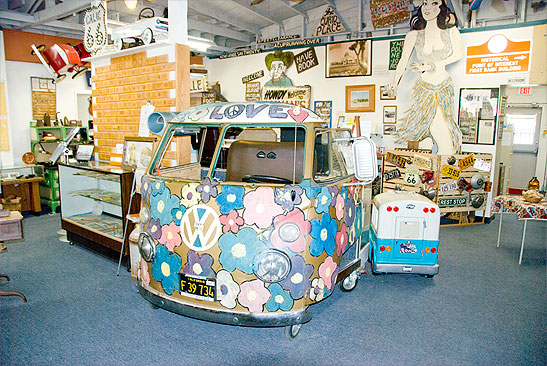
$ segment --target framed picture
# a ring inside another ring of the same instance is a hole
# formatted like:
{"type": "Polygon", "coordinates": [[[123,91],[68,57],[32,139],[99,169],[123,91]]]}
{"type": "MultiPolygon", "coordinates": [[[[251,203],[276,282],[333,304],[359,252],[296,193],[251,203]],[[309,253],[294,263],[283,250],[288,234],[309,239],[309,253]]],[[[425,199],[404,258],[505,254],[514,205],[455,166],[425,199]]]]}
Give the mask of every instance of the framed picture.
{"type": "Polygon", "coordinates": [[[371,84],[372,85],[358,85],[346,86],[346,112],[375,112],[375,85],[371,84]]]}
{"type": "Polygon", "coordinates": [[[391,135],[395,133],[396,129],[396,125],[384,125],[383,127],[384,131],[384,135],[391,135]]]}
{"type": "Polygon", "coordinates": [[[154,149],[155,137],[125,137],[124,144],[122,162],[122,167],[127,168],[132,168],[137,170],[141,170],[146,168],[150,162],[154,149]]]}
{"type": "Polygon", "coordinates": [[[463,143],[492,145],[495,141],[495,136],[498,111],[499,88],[462,88],[460,91],[460,98],[458,120],[458,124],[462,133],[462,139],[463,143]]]}
{"type": "Polygon", "coordinates": [[[325,76],[328,78],[337,77],[368,76],[372,75],[372,40],[359,40],[357,41],[352,41],[332,43],[326,45],[326,65],[325,76]]]}
{"type": "Polygon", "coordinates": [[[387,91],[386,86],[380,86],[380,100],[396,100],[396,96],[391,97],[387,91]]]}
{"type": "Polygon", "coordinates": [[[334,127],[336,128],[340,128],[344,126],[345,122],[345,117],[346,116],[342,115],[338,117],[338,122],[336,126],[334,127]]]}
{"type": "Polygon", "coordinates": [[[328,123],[327,127],[332,127],[332,101],[315,101],[314,104],[314,111],[327,123],[328,123]]]}
{"type": "Polygon", "coordinates": [[[383,123],[386,124],[395,124],[397,119],[397,107],[395,106],[384,106],[383,109],[383,123]]]}

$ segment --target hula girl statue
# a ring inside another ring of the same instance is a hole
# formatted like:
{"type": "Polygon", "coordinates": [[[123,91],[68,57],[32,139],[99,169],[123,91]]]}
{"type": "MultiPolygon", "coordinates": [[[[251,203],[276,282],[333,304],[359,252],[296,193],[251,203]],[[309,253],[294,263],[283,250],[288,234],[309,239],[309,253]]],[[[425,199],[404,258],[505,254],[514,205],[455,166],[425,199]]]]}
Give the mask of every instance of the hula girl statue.
{"type": "Polygon", "coordinates": [[[420,73],[413,87],[411,95],[411,106],[405,118],[397,126],[397,133],[402,140],[409,141],[421,141],[429,137],[434,141],[433,153],[449,155],[459,152],[461,147],[462,135],[456,122],[454,114],[454,89],[452,79],[446,70],[445,66],[463,58],[464,50],[456,23],[456,17],[448,8],[444,0],[414,0],[414,4],[418,9],[411,19],[411,31],[406,35],[402,55],[395,72],[393,83],[387,86],[388,92],[395,96],[397,92],[397,87],[406,69],[413,50],[420,62],[413,62],[408,66],[414,71],[420,73]]]}

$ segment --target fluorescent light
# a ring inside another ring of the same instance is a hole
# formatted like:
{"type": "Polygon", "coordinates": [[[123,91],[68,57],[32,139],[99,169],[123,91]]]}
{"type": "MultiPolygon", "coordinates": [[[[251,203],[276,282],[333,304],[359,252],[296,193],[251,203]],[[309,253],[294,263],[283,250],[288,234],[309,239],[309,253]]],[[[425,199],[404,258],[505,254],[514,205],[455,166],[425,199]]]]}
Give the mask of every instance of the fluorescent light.
{"type": "Polygon", "coordinates": [[[124,0],[125,5],[128,9],[132,10],[136,9],[136,8],[138,4],[138,0],[124,0]]]}
{"type": "Polygon", "coordinates": [[[208,48],[215,45],[213,41],[203,38],[192,36],[188,36],[187,44],[191,49],[192,50],[200,52],[206,52],[208,48]]]}

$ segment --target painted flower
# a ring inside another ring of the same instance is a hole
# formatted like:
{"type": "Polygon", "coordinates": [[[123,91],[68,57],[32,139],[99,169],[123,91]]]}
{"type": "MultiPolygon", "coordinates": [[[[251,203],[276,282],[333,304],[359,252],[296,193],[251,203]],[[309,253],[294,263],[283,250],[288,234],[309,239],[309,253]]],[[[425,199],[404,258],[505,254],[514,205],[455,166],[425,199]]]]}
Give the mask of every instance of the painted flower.
{"type": "Polygon", "coordinates": [[[151,218],[147,227],[146,232],[153,238],[157,240],[159,240],[162,234],[161,227],[159,220],[151,218]]]}
{"type": "Polygon", "coordinates": [[[210,197],[217,197],[218,193],[217,187],[218,183],[219,182],[211,181],[209,177],[206,177],[203,181],[196,189],[197,192],[201,193],[201,197],[203,202],[206,203],[212,198],[210,197]]]}
{"type": "Polygon", "coordinates": [[[181,220],[183,216],[186,211],[186,207],[183,205],[179,205],[179,206],[174,208],[171,210],[171,214],[176,225],[180,225],[181,220]]]}
{"type": "Polygon", "coordinates": [[[292,252],[297,253],[303,252],[306,248],[306,236],[310,233],[311,225],[309,221],[305,220],[304,212],[297,208],[284,215],[279,215],[274,218],[274,229],[270,236],[270,241],[275,248],[280,249],[288,247],[292,252]],[[281,227],[289,223],[296,225],[300,231],[297,239],[291,242],[286,242],[281,239],[279,232],[281,227]]]}
{"type": "Polygon", "coordinates": [[[211,267],[213,263],[213,259],[211,255],[205,253],[201,255],[194,251],[190,250],[187,256],[187,262],[183,270],[184,274],[194,275],[204,277],[213,278],[215,277],[215,273],[211,267]]]}
{"type": "Polygon", "coordinates": [[[361,235],[362,227],[361,221],[362,219],[362,212],[361,205],[357,205],[356,207],[356,211],[354,223],[350,228],[349,233],[349,243],[353,243],[358,239],[358,235],[361,235]]]}
{"type": "Polygon", "coordinates": [[[152,275],[156,281],[161,282],[163,290],[168,294],[171,295],[175,290],[180,291],[179,276],[178,274],[181,268],[181,259],[179,255],[175,253],[171,254],[165,246],[160,245],[156,249],[156,258],[152,266],[152,275]]]}
{"type": "Polygon", "coordinates": [[[361,187],[361,185],[356,183],[360,182],[354,177],[353,177],[351,181],[352,185],[349,186],[348,189],[349,194],[351,195],[356,199],[360,191],[361,187]]]}
{"type": "Polygon", "coordinates": [[[315,301],[320,301],[324,298],[325,292],[325,284],[323,279],[319,277],[315,277],[311,282],[311,286],[309,296],[310,300],[315,301]]]}
{"type": "Polygon", "coordinates": [[[347,226],[351,226],[354,222],[356,215],[356,206],[352,195],[348,195],[348,197],[345,204],[346,216],[345,223],[346,221],[347,226]]]}
{"type": "Polygon", "coordinates": [[[267,302],[270,297],[270,293],[262,281],[258,280],[251,280],[243,283],[240,288],[242,290],[238,296],[238,300],[241,305],[249,309],[250,312],[263,312],[263,305],[267,302]]]}
{"type": "Polygon", "coordinates": [[[181,188],[181,195],[180,204],[185,206],[187,208],[194,205],[198,204],[199,200],[199,195],[196,190],[198,186],[198,183],[188,183],[181,188]]]}
{"type": "Polygon", "coordinates": [[[166,188],[165,184],[163,180],[159,181],[156,181],[151,183],[151,192],[152,196],[156,196],[163,193],[166,188]]]}
{"type": "Polygon", "coordinates": [[[331,202],[333,198],[328,188],[329,187],[324,186],[321,190],[318,196],[317,195],[316,207],[315,209],[317,213],[328,213],[331,202]]]}
{"type": "Polygon", "coordinates": [[[171,195],[169,189],[165,188],[162,192],[156,195],[152,192],[152,197],[150,198],[151,214],[152,218],[158,219],[161,225],[165,225],[170,223],[173,218],[171,212],[172,208],[179,208],[180,201],[177,196],[171,195]]]}
{"type": "Polygon", "coordinates": [[[283,213],[283,209],[274,200],[274,190],[270,187],[260,187],[255,190],[247,193],[243,198],[243,202],[245,209],[243,215],[246,224],[251,225],[255,224],[258,228],[264,229],[270,227],[274,217],[283,213]]]}
{"type": "Polygon", "coordinates": [[[339,194],[336,199],[335,209],[336,217],[339,221],[340,220],[343,218],[344,214],[344,205],[345,207],[344,200],[344,196],[341,194],[339,194]]]}
{"type": "Polygon", "coordinates": [[[326,286],[329,290],[332,289],[336,281],[336,277],[338,273],[338,266],[330,255],[319,267],[319,272],[318,270],[319,275],[323,280],[326,286]]]}
{"type": "Polygon", "coordinates": [[[145,174],[141,178],[141,201],[146,203],[149,199],[152,191],[152,184],[149,178],[147,178],[145,174]]]}
{"type": "Polygon", "coordinates": [[[230,272],[234,271],[236,268],[248,274],[253,273],[252,266],[253,260],[256,255],[266,249],[265,244],[260,240],[256,231],[251,228],[242,228],[238,234],[230,233],[223,234],[219,239],[219,245],[221,252],[219,260],[223,267],[230,272]]]}
{"type": "Polygon", "coordinates": [[[307,289],[310,288],[310,278],[314,271],[314,267],[310,264],[306,264],[304,258],[299,255],[295,255],[291,260],[291,270],[286,278],[282,281],[280,283],[283,288],[290,291],[291,295],[294,299],[299,299],[303,297],[306,293],[307,289]]]}
{"type": "Polygon", "coordinates": [[[217,283],[217,292],[216,297],[224,307],[232,309],[236,307],[236,299],[240,292],[240,288],[238,284],[234,281],[232,276],[227,270],[222,270],[217,273],[216,279],[217,283]]]}
{"type": "Polygon", "coordinates": [[[338,194],[339,190],[338,186],[331,186],[333,187],[329,187],[329,192],[331,193],[332,199],[330,205],[334,207],[336,202],[336,198],[338,194]]]}
{"type": "Polygon", "coordinates": [[[304,190],[306,195],[310,200],[316,198],[318,195],[320,191],[320,187],[311,184],[311,179],[305,179],[299,184],[304,190]]]}
{"type": "Polygon", "coordinates": [[[288,292],[284,291],[282,287],[276,283],[272,283],[268,288],[270,295],[270,299],[266,302],[266,307],[268,311],[274,312],[280,309],[284,311],[288,311],[293,308],[294,301],[288,292]]]}
{"type": "Polygon", "coordinates": [[[329,214],[323,214],[320,220],[314,218],[311,223],[311,230],[310,234],[312,238],[309,248],[310,254],[316,257],[320,255],[325,250],[328,255],[332,255],[334,251],[335,243],[334,239],[337,231],[337,225],[336,220],[330,218],[329,214]]]}
{"type": "Polygon", "coordinates": [[[302,198],[303,190],[300,186],[285,185],[284,187],[280,187],[275,189],[275,196],[274,201],[284,209],[288,211],[293,211],[294,206],[298,205],[302,202],[302,198]]]}
{"type": "Polygon", "coordinates": [[[239,216],[238,212],[236,210],[232,210],[229,214],[225,215],[220,215],[219,220],[223,227],[223,233],[225,233],[229,232],[238,233],[240,226],[242,226],[244,222],[243,218],[239,216]]]}
{"type": "Polygon", "coordinates": [[[150,283],[150,278],[148,270],[148,263],[143,259],[141,259],[140,267],[141,271],[141,275],[142,283],[146,285],[149,285],[150,283]]]}
{"type": "Polygon", "coordinates": [[[175,247],[179,247],[181,243],[180,228],[175,222],[172,222],[168,225],[162,226],[161,230],[162,234],[159,240],[160,243],[165,245],[170,252],[173,252],[175,247]]]}
{"type": "Polygon", "coordinates": [[[222,192],[216,197],[216,201],[220,208],[220,212],[223,214],[227,214],[231,211],[235,209],[239,209],[243,208],[243,203],[244,187],[235,187],[228,185],[222,187],[222,192]]]}
{"type": "Polygon", "coordinates": [[[338,256],[339,256],[345,252],[346,247],[348,243],[348,238],[347,227],[345,223],[342,223],[340,231],[336,234],[335,240],[336,244],[336,252],[338,256]]]}

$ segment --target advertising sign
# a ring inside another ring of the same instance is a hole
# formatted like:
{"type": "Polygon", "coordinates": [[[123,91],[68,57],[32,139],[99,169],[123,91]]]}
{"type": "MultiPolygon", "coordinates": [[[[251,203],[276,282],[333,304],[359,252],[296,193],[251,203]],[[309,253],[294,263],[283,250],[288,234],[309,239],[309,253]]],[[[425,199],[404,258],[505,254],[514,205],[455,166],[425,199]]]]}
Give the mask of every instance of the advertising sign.
{"type": "Polygon", "coordinates": [[[519,72],[529,72],[531,41],[519,41],[515,42],[508,39],[505,35],[497,34],[492,37],[486,42],[480,45],[466,47],[466,74],[512,73],[519,72]]]}
{"type": "Polygon", "coordinates": [[[410,13],[408,8],[412,5],[410,0],[371,0],[370,5],[371,9],[372,21],[374,28],[388,27],[389,26],[400,23],[410,18],[410,13]]]}
{"type": "Polygon", "coordinates": [[[318,65],[318,60],[315,51],[316,50],[312,47],[296,55],[295,55],[294,59],[296,68],[298,73],[308,70],[318,65]]]}
{"type": "Polygon", "coordinates": [[[93,6],[86,11],[83,19],[84,27],[84,47],[90,54],[94,54],[106,44],[108,38],[106,24],[106,10],[104,5],[103,7],[103,1],[96,6],[93,6]]]}
{"type": "Polygon", "coordinates": [[[309,108],[310,104],[311,87],[307,85],[305,86],[281,87],[269,86],[263,87],[263,96],[262,100],[265,101],[282,102],[309,108]]]}

